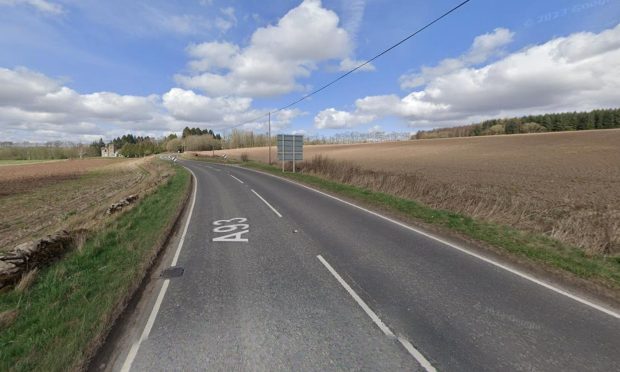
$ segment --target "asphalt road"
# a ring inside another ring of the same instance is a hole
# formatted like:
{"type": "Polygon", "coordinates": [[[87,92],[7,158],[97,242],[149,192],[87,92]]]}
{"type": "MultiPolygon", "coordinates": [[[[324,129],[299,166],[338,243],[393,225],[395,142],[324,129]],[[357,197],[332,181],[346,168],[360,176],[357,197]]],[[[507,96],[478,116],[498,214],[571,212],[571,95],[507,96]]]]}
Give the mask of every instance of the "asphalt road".
{"type": "Polygon", "coordinates": [[[124,368],[139,371],[172,370],[422,370],[495,371],[499,370],[582,371],[587,370],[620,371],[620,320],[616,312],[606,312],[463,251],[397,223],[287,181],[238,167],[183,161],[198,179],[195,203],[175,265],[184,269],[183,275],[165,281],[140,339],[135,341],[124,360],[124,368]]]}

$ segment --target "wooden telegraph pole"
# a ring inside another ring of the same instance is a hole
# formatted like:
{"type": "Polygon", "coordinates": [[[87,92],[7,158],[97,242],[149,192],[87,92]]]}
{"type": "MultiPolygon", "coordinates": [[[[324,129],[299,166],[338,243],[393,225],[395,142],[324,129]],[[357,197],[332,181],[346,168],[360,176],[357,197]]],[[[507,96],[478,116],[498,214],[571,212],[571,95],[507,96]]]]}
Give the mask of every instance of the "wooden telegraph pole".
{"type": "Polygon", "coordinates": [[[271,165],[271,126],[270,115],[270,111],[268,114],[269,119],[268,120],[268,150],[269,154],[268,157],[269,161],[268,164],[271,165]]]}

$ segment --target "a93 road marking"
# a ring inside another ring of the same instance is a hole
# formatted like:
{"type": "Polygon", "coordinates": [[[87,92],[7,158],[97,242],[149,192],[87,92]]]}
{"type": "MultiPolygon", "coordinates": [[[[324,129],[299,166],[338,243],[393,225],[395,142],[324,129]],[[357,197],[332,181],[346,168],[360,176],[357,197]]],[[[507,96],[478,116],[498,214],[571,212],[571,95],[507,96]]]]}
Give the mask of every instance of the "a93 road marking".
{"type": "Polygon", "coordinates": [[[242,222],[247,222],[247,218],[237,217],[239,218],[234,218],[214,221],[213,225],[218,227],[213,228],[213,232],[217,234],[222,233],[231,233],[224,235],[218,236],[213,238],[212,241],[217,242],[248,242],[248,238],[241,238],[244,234],[249,232],[249,224],[242,222]]]}

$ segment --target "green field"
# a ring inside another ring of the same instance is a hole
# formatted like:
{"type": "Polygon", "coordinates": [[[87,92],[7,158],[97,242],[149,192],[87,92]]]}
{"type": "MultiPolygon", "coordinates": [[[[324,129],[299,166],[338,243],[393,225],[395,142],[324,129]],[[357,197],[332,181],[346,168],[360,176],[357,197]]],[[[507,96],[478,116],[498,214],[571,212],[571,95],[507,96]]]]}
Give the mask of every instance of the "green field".
{"type": "Polygon", "coordinates": [[[30,164],[55,162],[60,161],[64,161],[62,160],[0,160],[0,166],[17,165],[25,165],[30,164]]]}

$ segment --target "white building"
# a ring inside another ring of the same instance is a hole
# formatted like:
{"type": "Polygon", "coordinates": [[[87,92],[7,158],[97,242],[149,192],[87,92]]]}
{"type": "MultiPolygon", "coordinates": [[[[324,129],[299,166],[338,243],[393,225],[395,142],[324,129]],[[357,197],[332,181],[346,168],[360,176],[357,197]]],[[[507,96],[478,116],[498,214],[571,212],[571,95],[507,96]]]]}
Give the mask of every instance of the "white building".
{"type": "Polygon", "coordinates": [[[113,143],[110,143],[110,144],[101,148],[101,157],[119,157],[119,150],[115,150],[115,147],[113,143]]]}

